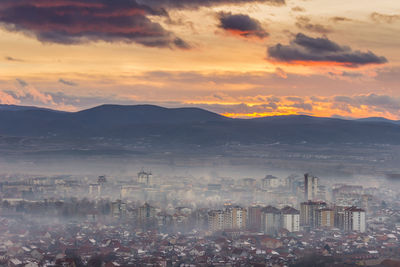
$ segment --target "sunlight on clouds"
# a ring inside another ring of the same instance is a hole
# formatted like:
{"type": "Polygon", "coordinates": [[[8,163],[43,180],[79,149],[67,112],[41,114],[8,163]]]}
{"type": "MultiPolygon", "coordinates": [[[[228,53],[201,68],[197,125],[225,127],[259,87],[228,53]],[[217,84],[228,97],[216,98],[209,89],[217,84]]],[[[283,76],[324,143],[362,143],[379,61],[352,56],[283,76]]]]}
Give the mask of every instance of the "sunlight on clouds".
{"type": "Polygon", "coordinates": [[[19,33],[0,28],[0,69],[2,73],[0,91],[0,103],[45,105],[57,109],[77,110],[105,102],[130,104],[145,103],[163,104],[173,102],[183,105],[203,106],[219,113],[235,117],[249,117],[284,114],[310,114],[318,116],[347,116],[354,117],[383,116],[397,119],[399,111],[395,103],[387,103],[378,107],[369,101],[379,101],[375,98],[354,100],[350,104],[333,100],[337,95],[352,96],[367,95],[371,92],[396,98],[400,96],[398,89],[400,57],[397,52],[400,39],[397,22],[373,21],[371,14],[376,11],[383,16],[394,13],[394,9],[400,9],[400,3],[387,0],[380,1],[379,5],[373,2],[364,2],[361,6],[359,0],[322,1],[287,1],[287,6],[276,6],[258,3],[168,10],[168,16],[148,15],[150,20],[190,44],[191,49],[178,49],[173,46],[166,48],[149,48],[134,42],[130,43],[102,40],[81,44],[54,44],[38,42],[32,35],[19,33]],[[278,62],[269,57],[266,49],[279,43],[288,45],[299,32],[314,39],[327,38],[343,47],[350,47],[353,52],[361,51],[365,53],[371,51],[378,56],[387,58],[389,62],[379,66],[373,65],[354,66],[334,61],[306,61],[278,62]],[[218,12],[246,15],[259,22],[259,26],[269,35],[265,38],[242,38],[220,31],[218,12]],[[300,7],[307,21],[333,29],[326,35],[298,28],[295,24],[298,14],[291,9],[300,7]],[[18,77],[28,82],[30,86],[23,89],[15,87],[15,81],[18,77]],[[303,98],[302,102],[287,101],[288,95],[303,98]],[[325,102],[312,101],[310,95],[323,98],[325,102]],[[268,102],[267,97],[279,97],[280,101],[268,102]],[[60,95],[71,98],[69,103],[62,102],[60,95]],[[60,78],[68,83],[60,83],[60,78]]]}

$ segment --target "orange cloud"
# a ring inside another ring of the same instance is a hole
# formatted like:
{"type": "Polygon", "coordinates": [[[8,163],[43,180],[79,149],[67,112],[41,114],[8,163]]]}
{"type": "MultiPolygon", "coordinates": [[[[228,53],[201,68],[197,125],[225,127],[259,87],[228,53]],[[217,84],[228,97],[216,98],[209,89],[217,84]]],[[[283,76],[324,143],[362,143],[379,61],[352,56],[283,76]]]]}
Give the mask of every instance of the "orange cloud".
{"type": "Polygon", "coordinates": [[[0,91],[0,104],[12,105],[19,104],[20,102],[19,100],[14,98],[14,97],[7,93],[2,91],[0,91]]]}
{"type": "Polygon", "coordinates": [[[291,96],[276,98],[269,96],[258,96],[253,98],[247,97],[241,99],[237,99],[238,102],[223,103],[222,99],[218,104],[218,101],[197,101],[196,105],[210,110],[215,111],[224,116],[235,118],[252,118],[272,116],[291,115],[308,115],[322,117],[332,117],[336,116],[357,118],[368,117],[383,117],[395,120],[400,119],[399,113],[400,109],[400,98],[394,98],[384,95],[369,94],[365,95],[343,96],[319,97],[305,97],[291,96]]]}
{"type": "Polygon", "coordinates": [[[287,111],[289,112],[268,112],[260,113],[256,112],[252,113],[223,113],[219,115],[221,115],[232,118],[256,118],[272,116],[279,116],[292,115],[296,115],[299,113],[287,111]]]}

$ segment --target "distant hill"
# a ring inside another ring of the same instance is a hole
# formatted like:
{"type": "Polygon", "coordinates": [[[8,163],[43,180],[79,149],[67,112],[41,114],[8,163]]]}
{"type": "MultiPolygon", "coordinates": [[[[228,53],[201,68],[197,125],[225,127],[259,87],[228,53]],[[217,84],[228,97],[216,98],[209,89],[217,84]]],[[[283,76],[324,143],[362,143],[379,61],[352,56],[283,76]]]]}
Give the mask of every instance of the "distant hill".
{"type": "Polygon", "coordinates": [[[0,110],[0,136],[7,136],[78,140],[105,138],[109,140],[121,140],[128,143],[139,142],[153,144],[179,145],[184,144],[209,145],[221,145],[230,143],[263,144],[282,143],[327,144],[346,143],[369,144],[400,144],[400,125],[393,121],[376,119],[348,120],[329,118],[322,118],[307,116],[281,116],[252,119],[231,119],[199,108],[166,108],[150,105],[123,106],[117,105],[104,105],[77,112],[62,112],[32,107],[7,106],[1,105],[0,110]]]}
{"type": "Polygon", "coordinates": [[[75,113],[73,117],[78,120],[83,120],[89,123],[116,124],[122,125],[137,124],[159,123],[163,124],[166,123],[170,124],[194,122],[219,121],[227,120],[227,118],[212,112],[197,108],[168,108],[152,105],[137,105],[133,106],[113,105],[104,105],[85,110],[75,113]]]}
{"type": "Polygon", "coordinates": [[[400,124],[400,121],[385,119],[387,118],[377,117],[367,117],[369,118],[365,118],[357,119],[357,121],[368,122],[382,122],[389,123],[400,124]]]}
{"type": "Polygon", "coordinates": [[[42,110],[58,112],[62,112],[64,111],[59,111],[43,108],[32,106],[24,106],[12,105],[0,104],[0,111],[19,111],[36,110],[42,110]]]}

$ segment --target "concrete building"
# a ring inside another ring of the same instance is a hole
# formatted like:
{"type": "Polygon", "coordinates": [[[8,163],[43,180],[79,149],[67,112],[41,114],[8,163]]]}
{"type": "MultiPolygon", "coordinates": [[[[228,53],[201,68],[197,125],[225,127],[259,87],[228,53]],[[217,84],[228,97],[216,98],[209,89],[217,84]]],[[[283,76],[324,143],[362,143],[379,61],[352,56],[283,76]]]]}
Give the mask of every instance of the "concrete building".
{"type": "Polygon", "coordinates": [[[288,206],[287,206],[282,209],[281,210],[281,225],[282,227],[290,232],[298,232],[300,229],[300,212],[292,207],[288,206]]]}
{"type": "Polygon", "coordinates": [[[121,201],[122,200],[118,200],[116,201],[111,203],[111,211],[112,217],[117,218],[124,217],[126,214],[127,207],[126,203],[121,201]]]}
{"type": "Polygon", "coordinates": [[[104,176],[99,176],[98,179],[97,183],[103,186],[104,185],[107,183],[107,179],[106,176],[102,175],[104,176]]]}
{"type": "Polygon", "coordinates": [[[254,206],[252,206],[248,207],[248,213],[247,211],[248,217],[248,224],[247,226],[249,230],[256,231],[261,231],[262,229],[262,207],[258,205],[254,206]]]}
{"type": "Polygon", "coordinates": [[[225,209],[223,215],[223,229],[232,229],[233,227],[233,213],[229,210],[225,209]]]}
{"type": "Polygon", "coordinates": [[[150,172],[146,172],[142,170],[142,171],[138,173],[137,182],[140,184],[146,185],[148,186],[153,185],[153,180],[152,173],[150,172]]]}
{"type": "Polygon", "coordinates": [[[224,230],[225,224],[225,219],[224,217],[225,215],[223,210],[213,210],[208,213],[208,229],[213,232],[221,231],[224,230]]]}
{"type": "Polygon", "coordinates": [[[208,222],[209,230],[213,232],[223,230],[231,230],[233,229],[238,230],[242,230],[246,229],[247,221],[247,209],[237,206],[230,206],[223,210],[216,210],[208,212],[208,222]]]}
{"type": "Polygon", "coordinates": [[[145,203],[145,204],[139,207],[138,212],[138,219],[143,222],[143,221],[147,221],[156,217],[156,209],[147,203],[145,203]]]}
{"type": "Polygon", "coordinates": [[[327,191],[326,186],[319,185],[317,189],[317,192],[316,199],[322,201],[326,201],[327,199],[327,191]]]}
{"type": "Polygon", "coordinates": [[[355,207],[349,207],[344,210],[344,230],[351,231],[357,231],[363,233],[366,231],[366,221],[365,210],[355,207]]]}
{"type": "Polygon", "coordinates": [[[232,206],[234,207],[229,207],[225,212],[228,214],[230,214],[229,219],[230,217],[232,221],[232,225],[231,229],[244,229],[246,228],[247,218],[247,210],[244,208],[237,206],[232,206]]]}
{"type": "Polygon", "coordinates": [[[281,214],[280,210],[272,206],[268,206],[262,209],[262,229],[265,234],[272,235],[276,235],[280,228],[281,222],[281,214]]]}
{"type": "Polygon", "coordinates": [[[334,221],[334,225],[335,227],[340,229],[344,229],[345,225],[344,227],[345,221],[344,223],[345,218],[344,213],[345,215],[345,209],[349,208],[348,207],[335,205],[333,209],[334,209],[334,215],[335,213],[334,221]]]}
{"type": "Polygon", "coordinates": [[[314,228],[314,227],[318,227],[318,210],[321,209],[326,208],[327,204],[325,202],[315,201],[308,201],[300,204],[300,225],[302,226],[314,228]]]}
{"type": "Polygon", "coordinates": [[[305,201],[312,200],[316,200],[318,195],[318,178],[308,173],[307,172],[304,176],[304,197],[305,201]]]}
{"type": "Polygon", "coordinates": [[[262,179],[262,188],[265,189],[276,188],[280,186],[280,181],[277,177],[270,175],[266,175],[266,177],[262,179]]]}
{"type": "Polygon", "coordinates": [[[335,225],[335,213],[333,209],[327,208],[324,208],[317,210],[317,225],[318,227],[327,228],[333,228],[335,225]]]}

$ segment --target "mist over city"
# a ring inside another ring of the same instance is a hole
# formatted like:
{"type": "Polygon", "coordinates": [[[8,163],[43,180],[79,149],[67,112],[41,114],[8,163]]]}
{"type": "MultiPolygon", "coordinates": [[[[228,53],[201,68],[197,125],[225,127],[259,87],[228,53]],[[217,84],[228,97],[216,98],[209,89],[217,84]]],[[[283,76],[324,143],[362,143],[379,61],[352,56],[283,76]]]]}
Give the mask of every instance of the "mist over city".
{"type": "Polygon", "coordinates": [[[400,3],[392,0],[369,1],[353,0],[113,0],[0,0],[0,267],[321,267],[349,266],[400,267],[400,53],[400,3]]]}
{"type": "MultiPolygon", "coordinates": [[[[386,127],[396,134],[400,133],[395,122],[343,120],[299,116],[279,117],[261,122],[225,118],[200,110],[188,120],[183,120],[188,109],[165,109],[152,106],[114,106],[106,109],[102,116],[107,117],[117,108],[130,113],[133,119],[116,120],[121,114],[107,122],[101,119],[101,132],[97,123],[85,122],[85,134],[59,130],[58,112],[28,107],[16,110],[12,107],[3,106],[2,115],[37,120],[35,124],[10,124],[2,131],[14,133],[2,137],[0,166],[2,171],[0,178],[1,198],[1,263],[10,266],[278,266],[384,266],[396,263],[398,252],[400,170],[397,165],[398,147],[394,138],[385,143],[387,133],[378,130],[386,127]],[[314,127],[344,124],[357,129],[367,127],[371,132],[360,132],[355,136],[332,137],[330,143],[316,139],[314,127]],[[289,135],[272,134],[294,126],[300,130],[289,135]],[[157,119],[172,111],[174,120],[162,121],[153,118],[155,107],[157,119]],[[245,132],[250,127],[258,128],[262,132],[256,134],[245,132]],[[193,133],[193,127],[201,127],[206,133],[193,133]],[[36,124],[43,124],[40,134],[36,134],[36,124]],[[156,137],[148,133],[149,129],[160,132],[156,137]],[[218,131],[208,127],[216,123],[220,124],[218,131]],[[230,134],[232,126],[242,133],[230,134]],[[374,141],[365,141],[372,133],[374,141]],[[364,141],[352,143],[357,138],[364,141]],[[180,129],[171,131],[158,129],[180,129]],[[206,131],[217,131],[213,135],[206,131]]],[[[72,125],[80,123],[78,115],[67,122],[72,125]]]]}

